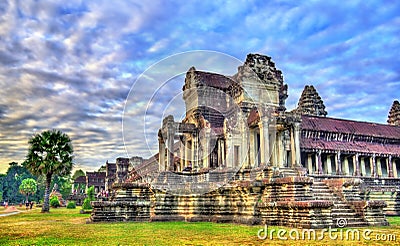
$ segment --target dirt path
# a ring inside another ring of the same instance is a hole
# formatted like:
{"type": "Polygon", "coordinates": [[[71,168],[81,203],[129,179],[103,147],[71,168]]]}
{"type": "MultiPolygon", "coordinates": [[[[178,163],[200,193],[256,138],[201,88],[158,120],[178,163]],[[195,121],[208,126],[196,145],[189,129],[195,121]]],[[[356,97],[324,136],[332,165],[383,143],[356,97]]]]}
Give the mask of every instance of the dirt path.
{"type": "Polygon", "coordinates": [[[22,210],[22,211],[17,209],[15,206],[11,206],[4,210],[5,211],[0,212],[0,217],[8,216],[18,214],[22,212],[26,212],[31,211],[35,209],[39,209],[37,208],[36,208],[28,210],[22,210]]]}
{"type": "Polygon", "coordinates": [[[0,214],[0,217],[8,216],[18,214],[20,213],[20,211],[16,211],[14,212],[4,213],[0,214]]]}

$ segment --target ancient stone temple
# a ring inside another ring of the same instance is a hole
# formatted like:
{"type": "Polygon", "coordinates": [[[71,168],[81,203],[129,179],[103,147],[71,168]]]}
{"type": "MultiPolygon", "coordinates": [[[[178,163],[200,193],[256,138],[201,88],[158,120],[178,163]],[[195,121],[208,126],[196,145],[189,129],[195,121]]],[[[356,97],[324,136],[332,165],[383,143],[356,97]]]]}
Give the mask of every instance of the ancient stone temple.
{"type": "MultiPolygon", "coordinates": [[[[91,221],[206,221],[295,226],[306,228],[320,228],[337,225],[338,220],[344,220],[350,226],[387,225],[384,212],[395,214],[400,211],[397,197],[398,187],[397,168],[400,150],[400,127],[328,118],[323,102],[313,86],[306,86],[297,108],[290,112],[286,110],[285,103],[288,88],[281,73],[269,56],[249,54],[237,73],[231,76],[199,71],[193,66],[187,71],[183,89],[183,98],[186,107],[185,116],[182,121],[177,121],[171,116],[164,117],[158,134],[159,153],[135,166],[122,180],[117,178],[113,186],[116,195],[112,200],[93,202],[91,221]]],[[[398,115],[398,109],[393,109],[389,117],[391,123],[398,115]]]]}

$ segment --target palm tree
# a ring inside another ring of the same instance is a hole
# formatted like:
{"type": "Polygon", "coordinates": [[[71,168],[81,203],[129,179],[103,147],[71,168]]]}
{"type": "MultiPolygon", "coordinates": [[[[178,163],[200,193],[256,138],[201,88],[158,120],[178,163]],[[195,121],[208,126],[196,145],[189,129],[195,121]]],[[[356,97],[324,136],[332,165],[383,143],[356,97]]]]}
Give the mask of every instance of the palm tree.
{"type": "Polygon", "coordinates": [[[48,130],[39,134],[35,134],[29,141],[29,147],[28,154],[24,163],[23,164],[33,175],[43,175],[45,178],[45,184],[44,203],[42,208],[42,212],[49,212],[49,203],[50,187],[53,175],[65,176],[70,174],[73,166],[73,150],[71,141],[68,135],[65,134],[58,130],[48,130]]]}

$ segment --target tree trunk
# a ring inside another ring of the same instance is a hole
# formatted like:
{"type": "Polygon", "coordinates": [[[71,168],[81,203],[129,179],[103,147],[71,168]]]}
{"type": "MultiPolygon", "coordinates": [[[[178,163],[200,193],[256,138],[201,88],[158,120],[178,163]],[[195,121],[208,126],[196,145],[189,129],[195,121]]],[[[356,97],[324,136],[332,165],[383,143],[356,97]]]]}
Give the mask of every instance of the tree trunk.
{"type": "Polygon", "coordinates": [[[49,201],[50,191],[51,179],[52,175],[51,174],[47,174],[46,177],[46,184],[45,188],[44,199],[42,208],[42,212],[49,212],[49,201]]]}

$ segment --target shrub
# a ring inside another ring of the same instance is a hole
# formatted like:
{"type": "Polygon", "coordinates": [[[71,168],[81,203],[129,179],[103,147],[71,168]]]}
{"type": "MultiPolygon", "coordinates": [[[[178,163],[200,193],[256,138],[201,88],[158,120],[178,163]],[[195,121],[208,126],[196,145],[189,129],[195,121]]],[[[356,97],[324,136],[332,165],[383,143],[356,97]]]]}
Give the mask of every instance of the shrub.
{"type": "Polygon", "coordinates": [[[94,186],[92,186],[88,188],[87,191],[87,197],[88,197],[90,201],[94,201],[95,199],[95,197],[94,186]]]}
{"type": "Polygon", "coordinates": [[[74,201],[69,201],[66,208],[69,209],[75,209],[76,207],[76,205],[74,201]]]}
{"type": "Polygon", "coordinates": [[[59,200],[57,196],[52,196],[50,200],[50,206],[56,208],[60,206],[60,204],[59,200]]]}
{"type": "Polygon", "coordinates": [[[90,199],[89,198],[85,198],[82,206],[82,209],[87,210],[92,209],[92,207],[90,203],[90,199]]]}

